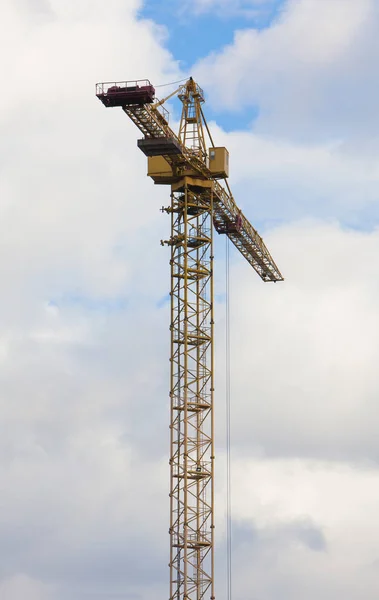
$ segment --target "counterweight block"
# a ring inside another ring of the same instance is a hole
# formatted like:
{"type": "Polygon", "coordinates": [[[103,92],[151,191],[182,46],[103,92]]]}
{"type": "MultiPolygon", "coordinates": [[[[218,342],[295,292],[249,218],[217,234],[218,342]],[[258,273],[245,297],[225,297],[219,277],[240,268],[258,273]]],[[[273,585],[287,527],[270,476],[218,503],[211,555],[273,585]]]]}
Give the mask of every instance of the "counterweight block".
{"type": "Polygon", "coordinates": [[[96,86],[96,95],[106,107],[120,107],[134,105],[142,106],[146,104],[151,104],[155,98],[155,89],[151,84],[149,80],[136,80],[138,81],[133,81],[109,83],[98,83],[96,86]]]}
{"type": "Polygon", "coordinates": [[[157,138],[142,138],[137,141],[138,148],[140,148],[145,155],[149,157],[154,156],[161,156],[177,155],[182,154],[182,150],[179,144],[175,138],[165,137],[159,137],[157,138]]]}

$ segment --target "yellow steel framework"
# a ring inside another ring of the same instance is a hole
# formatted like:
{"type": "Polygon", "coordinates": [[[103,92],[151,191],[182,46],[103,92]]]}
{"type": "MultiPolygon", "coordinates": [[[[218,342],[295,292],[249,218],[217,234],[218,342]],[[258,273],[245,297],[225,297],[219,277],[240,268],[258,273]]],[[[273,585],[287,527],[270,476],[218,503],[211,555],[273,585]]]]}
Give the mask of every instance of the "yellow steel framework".
{"type": "Polygon", "coordinates": [[[201,89],[192,78],[170,95],[178,94],[183,106],[178,137],[168,125],[168,114],[163,105],[164,101],[154,102],[154,89],[149,82],[134,82],[97,84],[97,96],[107,106],[120,106],[145,136],[137,144],[149,158],[149,168],[155,183],[171,185],[171,204],[163,210],[171,215],[171,231],[169,239],[161,242],[171,247],[171,318],[170,395],[171,407],[170,430],[170,600],[214,600],[214,430],[213,407],[214,382],[213,317],[213,231],[226,234],[264,281],[279,281],[283,279],[262,239],[236,205],[226,181],[227,190],[218,180],[221,174],[212,173],[205,138],[205,130],[213,142],[201,108],[205,98],[201,89]]]}
{"type": "Polygon", "coordinates": [[[171,484],[170,494],[171,512],[170,525],[171,547],[170,566],[171,570],[170,599],[207,597],[208,590],[213,598],[213,464],[214,460],[213,443],[213,331],[212,275],[213,261],[212,192],[200,186],[194,186],[185,179],[177,185],[172,193],[171,207],[172,235],[169,242],[171,246],[171,390],[171,450],[170,454],[171,484]]]}

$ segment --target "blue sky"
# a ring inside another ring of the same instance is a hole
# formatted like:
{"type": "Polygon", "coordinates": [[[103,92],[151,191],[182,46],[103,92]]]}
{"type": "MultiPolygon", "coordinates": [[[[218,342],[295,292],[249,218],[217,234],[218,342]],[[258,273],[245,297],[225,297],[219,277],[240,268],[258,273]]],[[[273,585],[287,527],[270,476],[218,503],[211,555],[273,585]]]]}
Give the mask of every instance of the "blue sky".
{"type": "MultiPolygon", "coordinates": [[[[210,10],[199,12],[186,7],[186,2],[181,3],[176,0],[146,0],[140,13],[141,17],[153,20],[156,24],[164,26],[167,33],[166,46],[180,66],[185,76],[190,76],[192,67],[197,61],[214,52],[220,51],[224,46],[232,43],[236,31],[253,28],[259,31],[270,27],[285,3],[284,0],[272,0],[254,9],[254,15],[248,13],[248,6],[251,2],[240,2],[239,7],[232,11],[228,10],[210,10]]],[[[255,106],[237,108],[232,114],[228,111],[214,111],[208,104],[207,109],[207,115],[209,119],[215,119],[227,131],[244,129],[252,124],[259,113],[259,108],[255,106]]]]}

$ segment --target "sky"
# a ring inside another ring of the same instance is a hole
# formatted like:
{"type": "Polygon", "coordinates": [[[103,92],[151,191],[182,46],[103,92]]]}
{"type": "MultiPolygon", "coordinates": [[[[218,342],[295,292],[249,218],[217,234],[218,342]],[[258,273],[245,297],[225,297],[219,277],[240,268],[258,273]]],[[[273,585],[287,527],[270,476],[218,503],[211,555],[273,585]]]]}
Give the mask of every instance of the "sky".
{"type": "MultiPolygon", "coordinates": [[[[266,242],[286,281],[278,285],[264,284],[237,252],[231,251],[230,271],[232,422],[233,600],[377,600],[379,593],[379,436],[377,356],[379,333],[379,203],[379,86],[377,81],[379,4],[374,0],[120,0],[3,0],[0,7],[3,89],[0,99],[0,271],[2,280],[0,326],[0,600],[145,600],[168,595],[168,447],[169,257],[159,240],[167,238],[169,221],[159,209],[168,203],[167,191],[147,180],[145,156],[135,146],[139,133],[120,110],[105,110],[95,97],[95,82],[148,77],[157,87],[192,75],[206,91],[205,111],[216,143],[230,150],[230,184],[236,200],[266,242]]],[[[219,238],[216,245],[216,595],[225,600],[225,239],[219,238]]],[[[175,88],[170,85],[157,89],[161,97],[175,88]]],[[[175,124],[177,105],[170,103],[175,124]]]]}

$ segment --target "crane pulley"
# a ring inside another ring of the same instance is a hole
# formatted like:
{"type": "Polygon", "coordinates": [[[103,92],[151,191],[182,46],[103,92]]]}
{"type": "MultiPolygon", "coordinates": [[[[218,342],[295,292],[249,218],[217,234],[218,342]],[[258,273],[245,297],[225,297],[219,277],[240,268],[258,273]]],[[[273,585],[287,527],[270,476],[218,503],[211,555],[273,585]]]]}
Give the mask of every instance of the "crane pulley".
{"type": "Polygon", "coordinates": [[[171,205],[161,210],[171,216],[170,238],[160,242],[170,248],[171,287],[170,294],[171,301],[170,404],[170,600],[214,600],[214,415],[214,341],[213,230],[228,237],[264,281],[283,281],[282,276],[260,236],[237,206],[227,182],[229,173],[228,152],[225,147],[215,147],[202,108],[204,93],[195,81],[191,78],[160,102],[155,97],[155,89],[148,80],[96,84],[96,95],[106,107],[120,107],[144,135],[137,143],[148,159],[148,174],[155,183],[171,186],[171,205]],[[183,104],[178,136],[169,125],[169,115],[163,104],[176,94],[183,104]],[[210,138],[211,148],[206,147],[205,130],[210,138]]]}

